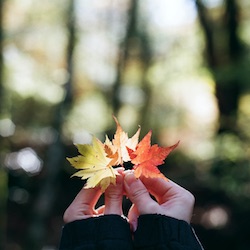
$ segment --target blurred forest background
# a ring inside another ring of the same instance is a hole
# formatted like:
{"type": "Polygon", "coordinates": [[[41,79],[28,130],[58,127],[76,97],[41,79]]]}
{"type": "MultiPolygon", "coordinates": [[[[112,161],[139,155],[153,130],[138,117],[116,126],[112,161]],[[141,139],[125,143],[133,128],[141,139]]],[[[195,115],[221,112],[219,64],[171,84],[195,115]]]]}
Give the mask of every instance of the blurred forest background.
{"type": "Polygon", "coordinates": [[[112,114],[117,116],[123,128],[131,136],[141,124],[143,137],[151,128],[153,132],[153,142],[163,146],[171,145],[180,140],[180,145],[167,159],[165,165],[160,168],[166,175],[192,192],[196,197],[193,225],[205,249],[245,250],[250,248],[250,104],[250,1],[246,0],[104,0],[42,0],[1,0],[0,5],[0,195],[0,250],[56,250],[60,239],[63,213],[83,184],[78,178],[69,178],[74,171],[65,158],[77,155],[74,143],[90,143],[92,134],[103,140],[106,133],[111,137],[116,132],[112,114]]]}

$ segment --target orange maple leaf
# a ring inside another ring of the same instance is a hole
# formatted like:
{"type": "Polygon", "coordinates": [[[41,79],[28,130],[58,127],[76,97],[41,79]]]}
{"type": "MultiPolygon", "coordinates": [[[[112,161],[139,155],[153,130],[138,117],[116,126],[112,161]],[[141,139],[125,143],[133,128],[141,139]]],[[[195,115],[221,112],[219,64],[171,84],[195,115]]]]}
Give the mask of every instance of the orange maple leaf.
{"type": "Polygon", "coordinates": [[[117,126],[116,132],[115,132],[113,140],[112,139],[112,143],[106,135],[106,139],[105,144],[106,151],[110,150],[110,154],[118,153],[118,158],[116,164],[113,165],[123,165],[124,162],[127,162],[131,160],[127,150],[127,147],[131,149],[131,150],[135,150],[136,146],[137,146],[140,132],[140,126],[138,129],[136,133],[130,138],[129,138],[127,133],[123,131],[123,130],[116,117],[114,115],[113,117],[117,126]]]}
{"type": "Polygon", "coordinates": [[[135,177],[138,178],[142,175],[146,177],[164,177],[157,167],[158,166],[164,163],[165,159],[172,150],[176,148],[179,142],[172,146],[168,147],[160,147],[156,144],[152,146],[150,140],[151,140],[152,130],[138,143],[138,140],[140,132],[140,127],[134,135],[130,139],[128,136],[123,130],[117,119],[113,116],[117,126],[117,128],[112,141],[106,136],[106,140],[103,144],[97,137],[93,137],[92,145],[86,144],[76,144],[80,155],[72,158],[67,158],[71,165],[79,171],[72,175],[74,176],[81,177],[81,179],[88,179],[84,188],[92,188],[99,185],[104,192],[111,183],[116,184],[116,175],[119,175],[117,168],[118,165],[122,165],[126,163],[131,163],[135,165],[133,166],[135,177]]]}
{"type": "Polygon", "coordinates": [[[131,149],[127,147],[128,152],[131,159],[131,161],[134,165],[133,170],[134,168],[134,173],[136,178],[138,178],[142,175],[146,177],[161,177],[165,178],[163,174],[159,171],[158,166],[164,163],[165,158],[169,155],[169,153],[177,147],[179,143],[179,141],[175,144],[171,146],[167,147],[160,147],[156,144],[151,146],[151,139],[152,131],[149,131],[141,141],[137,145],[135,150],[131,149]]]}

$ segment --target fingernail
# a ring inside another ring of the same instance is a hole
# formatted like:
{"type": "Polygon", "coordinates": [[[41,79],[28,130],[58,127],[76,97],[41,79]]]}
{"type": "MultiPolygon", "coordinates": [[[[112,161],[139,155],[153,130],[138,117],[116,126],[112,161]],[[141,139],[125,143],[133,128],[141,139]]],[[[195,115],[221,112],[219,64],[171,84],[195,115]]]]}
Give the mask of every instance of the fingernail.
{"type": "Polygon", "coordinates": [[[130,230],[133,232],[135,232],[137,228],[137,221],[131,221],[130,224],[130,230]]]}
{"type": "Polygon", "coordinates": [[[130,172],[126,174],[124,180],[125,180],[125,184],[129,185],[136,181],[137,180],[134,175],[133,172],[130,172]]]}

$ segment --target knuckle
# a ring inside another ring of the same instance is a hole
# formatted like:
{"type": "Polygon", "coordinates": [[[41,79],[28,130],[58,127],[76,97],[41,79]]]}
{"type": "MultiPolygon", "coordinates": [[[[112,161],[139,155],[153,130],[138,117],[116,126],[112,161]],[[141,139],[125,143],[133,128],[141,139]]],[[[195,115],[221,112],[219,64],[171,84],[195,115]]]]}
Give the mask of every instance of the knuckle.
{"type": "Polygon", "coordinates": [[[133,199],[137,199],[140,198],[145,195],[148,195],[148,193],[146,189],[138,188],[140,189],[133,190],[132,194],[131,195],[133,199]]]}
{"type": "Polygon", "coordinates": [[[69,223],[71,220],[70,213],[71,215],[70,208],[67,208],[69,209],[65,209],[67,210],[65,211],[63,216],[63,220],[65,223],[69,223]]]}
{"type": "Polygon", "coordinates": [[[79,218],[84,218],[82,217],[88,216],[93,214],[93,210],[91,208],[89,204],[81,204],[81,206],[75,206],[75,204],[69,206],[64,213],[63,217],[63,221],[66,223],[72,222],[73,221],[79,218]]]}
{"type": "Polygon", "coordinates": [[[192,206],[193,206],[195,202],[195,198],[193,194],[188,191],[186,191],[184,196],[183,194],[183,199],[192,206]]]}
{"type": "Polygon", "coordinates": [[[122,199],[123,194],[123,190],[118,188],[117,189],[113,188],[106,191],[108,192],[105,192],[105,198],[109,199],[110,200],[118,200],[122,199]]]}
{"type": "Polygon", "coordinates": [[[108,198],[110,200],[120,200],[121,198],[121,194],[116,192],[110,192],[106,194],[106,198],[108,198]]]}

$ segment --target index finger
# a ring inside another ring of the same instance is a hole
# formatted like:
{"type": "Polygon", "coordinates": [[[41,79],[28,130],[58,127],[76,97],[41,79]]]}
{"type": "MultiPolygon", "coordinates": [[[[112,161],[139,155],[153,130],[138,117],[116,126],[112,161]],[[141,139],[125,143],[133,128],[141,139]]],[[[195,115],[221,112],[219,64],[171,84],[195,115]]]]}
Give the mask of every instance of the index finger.
{"type": "Polygon", "coordinates": [[[73,202],[75,202],[83,204],[87,204],[94,208],[102,193],[99,187],[93,188],[89,188],[87,189],[83,187],[79,193],[78,193],[73,202]]]}
{"type": "Polygon", "coordinates": [[[102,193],[100,189],[101,188],[92,188],[88,189],[82,188],[68,208],[66,210],[63,217],[65,223],[68,223],[75,220],[78,220],[93,216],[96,213],[94,208],[96,204],[102,193]]]}

